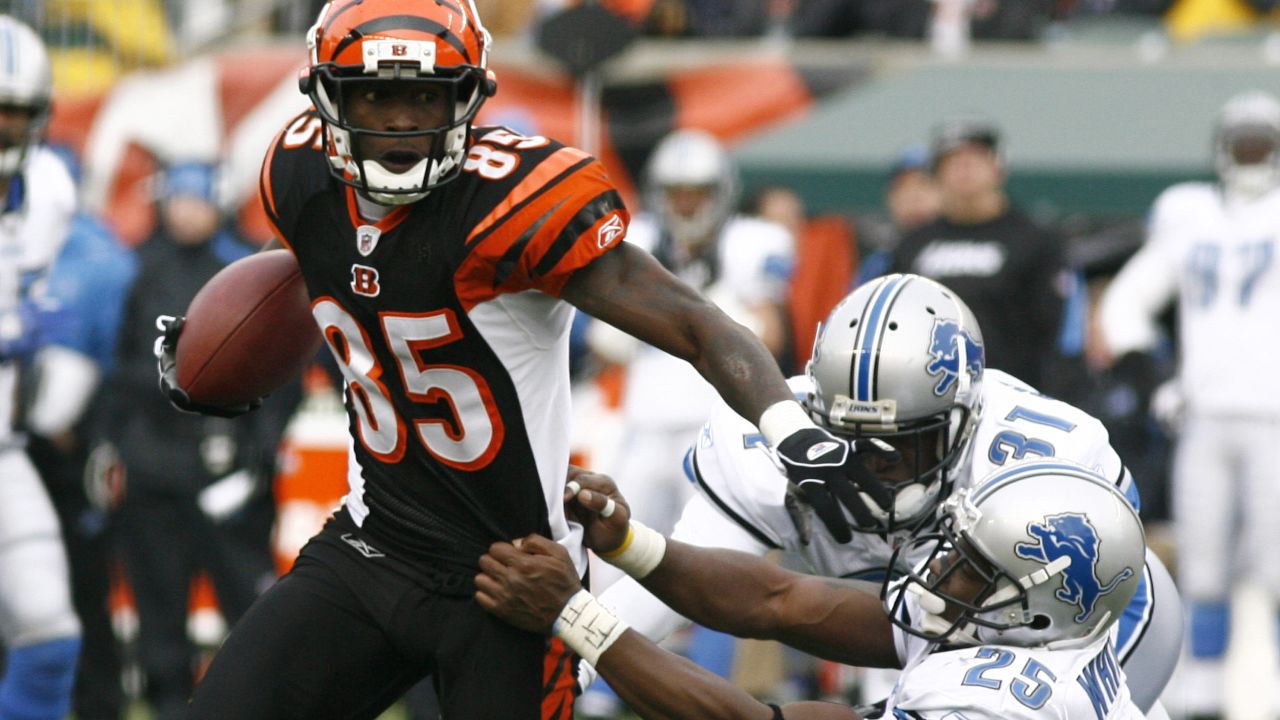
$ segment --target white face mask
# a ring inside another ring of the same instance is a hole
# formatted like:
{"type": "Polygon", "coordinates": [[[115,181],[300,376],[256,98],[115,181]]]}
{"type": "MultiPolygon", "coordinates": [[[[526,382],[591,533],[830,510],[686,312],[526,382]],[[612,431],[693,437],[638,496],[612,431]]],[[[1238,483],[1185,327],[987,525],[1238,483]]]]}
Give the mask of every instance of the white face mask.
{"type": "Polygon", "coordinates": [[[1266,162],[1247,165],[1237,165],[1225,170],[1222,174],[1222,180],[1225,191],[1230,196],[1246,200],[1254,199],[1268,192],[1280,183],[1280,170],[1274,163],[1266,162]]]}

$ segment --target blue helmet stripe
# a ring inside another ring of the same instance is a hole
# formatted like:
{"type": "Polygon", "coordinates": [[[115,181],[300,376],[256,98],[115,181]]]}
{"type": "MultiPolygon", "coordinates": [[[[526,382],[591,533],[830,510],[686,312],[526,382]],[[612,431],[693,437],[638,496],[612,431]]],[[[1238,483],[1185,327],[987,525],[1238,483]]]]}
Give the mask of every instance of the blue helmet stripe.
{"type": "Polygon", "coordinates": [[[886,310],[894,297],[905,283],[905,276],[898,275],[890,278],[880,286],[869,304],[870,308],[867,320],[860,329],[861,340],[858,344],[859,350],[856,365],[856,380],[854,388],[854,399],[860,401],[872,401],[871,390],[875,364],[878,359],[878,342],[883,333],[882,323],[886,314],[886,310]]]}

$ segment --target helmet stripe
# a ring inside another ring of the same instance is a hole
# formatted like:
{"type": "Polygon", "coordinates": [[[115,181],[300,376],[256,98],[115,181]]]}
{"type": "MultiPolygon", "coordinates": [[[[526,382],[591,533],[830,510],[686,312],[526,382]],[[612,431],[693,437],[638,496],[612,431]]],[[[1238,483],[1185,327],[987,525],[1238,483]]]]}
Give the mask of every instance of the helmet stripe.
{"type": "Polygon", "coordinates": [[[872,401],[872,381],[878,363],[879,343],[884,331],[883,321],[887,316],[887,310],[905,283],[905,276],[891,276],[878,288],[870,302],[866,319],[859,331],[860,338],[856,348],[861,350],[857,356],[855,367],[854,399],[861,401],[872,401]]]}
{"type": "Polygon", "coordinates": [[[438,37],[453,47],[467,64],[475,64],[462,39],[434,20],[416,17],[416,15],[390,15],[384,18],[376,18],[352,28],[333,51],[334,59],[355,42],[359,42],[367,36],[388,29],[415,29],[438,37]]]}
{"type": "Polygon", "coordinates": [[[410,15],[395,15],[373,19],[356,27],[340,41],[333,54],[335,58],[353,43],[363,40],[366,36],[380,31],[394,29],[407,29],[418,30],[438,37],[446,42],[456,50],[468,64],[474,64],[475,60],[471,56],[460,38],[443,25],[429,19],[410,15]]]}

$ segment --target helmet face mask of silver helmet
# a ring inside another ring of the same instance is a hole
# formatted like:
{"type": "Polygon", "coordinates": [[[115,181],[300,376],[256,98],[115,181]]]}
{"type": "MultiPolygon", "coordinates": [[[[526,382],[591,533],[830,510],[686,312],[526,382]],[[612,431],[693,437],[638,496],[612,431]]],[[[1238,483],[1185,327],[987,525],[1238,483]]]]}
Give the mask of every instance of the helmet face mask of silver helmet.
{"type": "Polygon", "coordinates": [[[0,178],[8,178],[20,172],[31,148],[42,142],[50,114],[52,85],[50,62],[44,44],[31,28],[11,17],[0,14],[0,54],[10,60],[0,64],[0,106],[21,111],[29,116],[25,131],[19,136],[10,137],[0,136],[0,178]]]}
{"type": "Polygon", "coordinates": [[[1219,115],[1214,137],[1214,157],[1215,169],[1228,195],[1247,199],[1258,197],[1280,185],[1280,101],[1270,94],[1259,91],[1249,91],[1235,96],[1226,103],[1219,115]]]}
{"type": "Polygon", "coordinates": [[[937,505],[952,491],[954,469],[966,459],[971,435],[981,413],[981,380],[985,362],[981,332],[971,311],[954,293],[938,283],[915,275],[889,275],[866,282],[836,306],[820,327],[807,370],[815,389],[804,403],[815,420],[831,431],[848,438],[875,437],[892,444],[902,457],[899,465],[869,467],[895,494],[891,507],[882,507],[863,495],[872,523],[861,523],[848,513],[851,528],[860,532],[890,533],[915,530],[934,519],[937,505]]]}
{"type": "Polygon", "coordinates": [[[918,536],[895,551],[894,565],[924,549],[925,559],[899,579],[886,581],[881,592],[894,624],[913,635],[951,645],[1003,644],[1012,646],[1062,648],[1083,646],[1105,634],[1133,597],[1142,576],[1146,540],[1136,512],[1108,480],[1084,467],[1060,461],[1037,461],[998,471],[975,487],[955,494],[942,505],[942,518],[936,532],[918,536]],[[904,608],[909,597],[917,598],[922,616],[912,622],[904,608]]]}
{"type": "Polygon", "coordinates": [[[646,170],[646,202],[649,208],[660,220],[663,227],[681,247],[688,248],[713,241],[720,229],[733,213],[739,195],[739,180],[736,166],[723,145],[707,131],[694,129],[677,130],[663,138],[654,149],[646,170]],[[700,193],[702,197],[693,211],[678,206],[672,195],[680,192],[700,193]]]}

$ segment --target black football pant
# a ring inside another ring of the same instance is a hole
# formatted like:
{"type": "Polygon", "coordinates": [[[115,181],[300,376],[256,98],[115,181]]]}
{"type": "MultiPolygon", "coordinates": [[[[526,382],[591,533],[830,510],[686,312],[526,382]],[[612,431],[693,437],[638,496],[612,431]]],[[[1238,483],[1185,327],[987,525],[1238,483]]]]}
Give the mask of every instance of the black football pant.
{"type": "Polygon", "coordinates": [[[573,675],[567,653],[548,654],[548,639],[515,628],[488,614],[467,594],[445,595],[426,589],[397,569],[398,560],[381,553],[375,541],[364,550],[380,556],[366,557],[359,549],[359,531],[341,514],[343,522],[332,521],[303,550],[293,569],[255,603],[234,629],[196,689],[189,717],[193,720],[352,720],[377,717],[420,678],[432,675],[445,720],[569,720],[572,716],[573,675]]]}
{"type": "Polygon", "coordinates": [[[116,525],[128,580],[133,592],[139,619],[138,654],[146,680],[146,692],[154,720],[175,720],[184,717],[194,682],[196,650],[187,633],[190,582],[201,569],[209,574],[223,616],[231,628],[247,611],[262,589],[273,581],[276,574],[269,538],[274,518],[274,501],[268,493],[250,499],[243,508],[217,524],[201,511],[194,496],[156,493],[132,484],[116,514],[116,525]]]}

